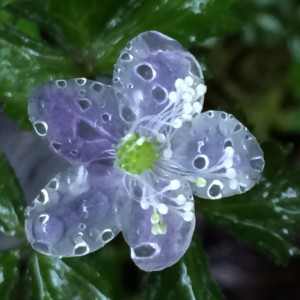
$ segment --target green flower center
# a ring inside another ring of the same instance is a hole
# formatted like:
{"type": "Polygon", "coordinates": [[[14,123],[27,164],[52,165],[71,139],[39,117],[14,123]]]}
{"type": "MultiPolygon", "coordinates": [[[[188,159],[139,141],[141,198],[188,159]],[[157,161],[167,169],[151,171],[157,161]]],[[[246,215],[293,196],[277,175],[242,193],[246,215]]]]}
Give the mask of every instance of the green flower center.
{"type": "Polygon", "coordinates": [[[140,174],[147,170],[152,170],[154,166],[154,162],[158,160],[159,157],[157,153],[157,149],[159,145],[158,141],[151,142],[144,137],[137,133],[129,137],[127,135],[122,141],[116,148],[116,155],[117,153],[116,163],[119,167],[131,174],[140,174]]]}

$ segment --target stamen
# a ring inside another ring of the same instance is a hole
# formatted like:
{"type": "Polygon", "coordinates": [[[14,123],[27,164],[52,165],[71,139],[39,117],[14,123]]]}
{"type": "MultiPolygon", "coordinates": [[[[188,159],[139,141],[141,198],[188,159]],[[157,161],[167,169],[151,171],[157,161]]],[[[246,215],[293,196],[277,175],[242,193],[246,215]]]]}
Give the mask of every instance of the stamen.
{"type": "Polygon", "coordinates": [[[184,205],[185,204],[187,199],[186,198],[183,194],[179,194],[176,199],[177,204],[180,205],[184,205]]]}
{"type": "Polygon", "coordinates": [[[196,177],[195,184],[199,187],[205,187],[207,182],[206,181],[204,178],[198,177],[197,179],[196,177]]]}
{"type": "Polygon", "coordinates": [[[185,212],[183,216],[184,220],[184,221],[189,222],[191,222],[194,218],[194,213],[192,212],[185,212]]]}
{"type": "Polygon", "coordinates": [[[172,150],[169,148],[168,148],[164,150],[163,153],[164,158],[168,160],[171,159],[172,155],[172,150]]]}
{"type": "Polygon", "coordinates": [[[164,215],[168,213],[168,209],[167,205],[166,205],[162,203],[160,203],[157,207],[158,212],[163,215],[164,215]]]}
{"type": "Polygon", "coordinates": [[[151,223],[154,224],[158,224],[160,221],[160,216],[155,210],[151,216],[151,223]]]}
{"type": "Polygon", "coordinates": [[[176,180],[171,180],[170,184],[169,185],[169,189],[172,190],[176,190],[180,188],[181,184],[179,180],[175,179],[176,180]]]}
{"type": "Polygon", "coordinates": [[[179,119],[175,119],[173,123],[173,127],[176,129],[180,128],[183,124],[182,120],[178,118],[179,119]]]}

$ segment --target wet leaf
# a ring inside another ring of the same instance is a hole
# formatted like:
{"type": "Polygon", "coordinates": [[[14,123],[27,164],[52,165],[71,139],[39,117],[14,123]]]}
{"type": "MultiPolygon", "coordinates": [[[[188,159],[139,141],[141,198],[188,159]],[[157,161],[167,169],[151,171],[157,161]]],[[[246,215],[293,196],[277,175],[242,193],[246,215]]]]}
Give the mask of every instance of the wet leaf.
{"type": "Polygon", "coordinates": [[[237,29],[240,24],[239,15],[234,13],[233,6],[238,0],[209,0],[205,1],[187,0],[170,0],[164,1],[160,0],[114,1],[104,0],[99,6],[99,1],[91,0],[84,2],[77,0],[60,1],[56,0],[47,0],[42,3],[35,1],[23,1],[9,5],[5,8],[16,16],[34,21],[46,32],[51,41],[70,53],[73,58],[86,65],[86,69],[92,74],[107,72],[111,74],[113,66],[121,50],[131,38],[146,30],[157,30],[175,38],[185,45],[196,43],[220,34],[237,29]]]}
{"type": "Polygon", "coordinates": [[[27,285],[26,299],[34,300],[61,299],[102,299],[100,300],[109,299],[108,284],[106,278],[101,274],[99,266],[87,264],[86,261],[79,258],[68,259],[66,262],[60,259],[46,256],[38,253],[33,253],[30,257],[28,263],[28,268],[26,274],[27,285]]]}
{"type": "Polygon", "coordinates": [[[14,296],[16,292],[16,288],[18,281],[19,277],[19,273],[18,266],[20,255],[19,251],[10,251],[8,252],[0,253],[0,291],[1,299],[4,300],[9,300],[13,299],[13,294],[14,296]]]}
{"type": "Polygon", "coordinates": [[[32,1],[28,0],[14,3],[6,6],[5,9],[14,15],[20,18],[25,18],[36,22],[41,29],[52,42],[70,52],[84,55],[88,53],[92,42],[98,38],[101,31],[109,22],[112,17],[130,1],[128,0],[118,0],[114,1],[108,0],[103,0],[100,2],[97,0],[89,0],[85,1],[77,0],[68,0],[64,1],[56,0],[32,1]]]}
{"type": "Polygon", "coordinates": [[[27,105],[29,94],[33,87],[41,83],[54,79],[69,77],[74,77],[76,74],[74,63],[60,51],[54,49],[16,30],[14,27],[6,25],[0,23],[0,59],[1,63],[0,76],[1,87],[0,92],[0,99],[5,101],[4,111],[12,118],[19,121],[20,125],[28,124],[27,105]]]}
{"type": "Polygon", "coordinates": [[[239,1],[233,0],[209,0],[205,1],[173,0],[160,1],[152,0],[140,0],[134,2],[133,6],[131,2],[118,11],[100,34],[97,42],[93,45],[97,56],[97,70],[111,70],[112,67],[121,50],[125,47],[129,40],[143,31],[152,30],[157,30],[176,39],[185,46],[191,45],[212,37],[237,29],[240,24],[238,18],[234,13],[233,5],[239,1]]]}
{"type": "Polygon", "coordinates": [[[273,144],[265,145],[264,150],[266,162],[266,167],[263,180],[255,187],[247,193],[218,201],[211,201],[202,199],[198,202],[198,208],[204,215],[204,217],[212,221],[224,229],[228,230],[249,243],[278,263],[287,264],[290,258],[296,254],[299,254],[299,250],[293,243],[294,234],[300,229],[300,168],[293,169],[285,167],[286,163],[285,150],[273,144]]]}
{"type": "Polygon", "coordinates": [[[188,250],[182,259],[178,263],[171,267],[159,272],[152,272],[147,279],[145,286],[145,289],[143,299],[152,300],[158,300],[162,299],[169,300],[177,299],[184,300],[189,300],[193,299],[202,300],[209,300],[213,299],[216,300],[223,299],[221,293],[213,280],[209,271],[205,254],[199,239],[195,236],[188,250]]]}
{"type": "Polygon", "coordinates": [[[22,192],[18,182],[13,171],[7,161],[4,155],[0,151],[0,217],[0,234],[3,234],[7,236],[16,237],[23,235],[23,205],[24,201],[22,192]]]}

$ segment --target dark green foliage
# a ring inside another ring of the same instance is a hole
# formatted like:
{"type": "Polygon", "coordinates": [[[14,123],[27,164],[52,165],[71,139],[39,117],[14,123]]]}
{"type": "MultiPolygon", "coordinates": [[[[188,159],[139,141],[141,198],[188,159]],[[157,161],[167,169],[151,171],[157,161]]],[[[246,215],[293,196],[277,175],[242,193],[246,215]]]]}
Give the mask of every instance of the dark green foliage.
{"type": "MultiPolygon", "coordinates": [[[[28,128],[27,113],[27,99],[32,88],[41,83],[54,79],[80,76],[92,78],[112,74],[113,65],[120,51],[132,37],[145,30],[157,30],[175,38],[203,61],[210,79],[207,99],[211,101],[207,107],[215,107],[233,112],[242,110],[242,114],[237,118],[250,123],[256,135],[262,140],[275,136],[280,138],[284,133],[300,134],[300,55],[300,36],[296,11],[297,1],[273,0],[240,1],[236,0],[115,0],[87,0],[63,0],[24,1],[0,0],[0,101],[4,103],[4,112],[18,122],[22,128],[28,128]],[[233,34],[227,39],[220,39],[226,34],[233,34]],[[239,49],[241,42],[244,48],[239,49]]],[[[215,300],[222,299],[222,295],[212,279],[201,243],[196,235],[187,253],[176,265],[163,271],[146,274],[135,269],[129,259],[129,251],[124,242],[118,239],[101,250],[81,258],[60,259],[52,258],[36,253],[25,243],[19,249],[0,253],[0,298],[4,300],[19,299],[167,299],[180,299],[215,300]],[[126,273],[136,274],[138,286],[131,286],[126,273]]],[[[196,200],[197,210],[208,220],[231,232],[279,264],[287,264],[292,256],[299,254],[299,250],[294,243],[295,234],[300,230],[300,168],[289,163],[291,153],[293,162],[297,161],[297,151],[292,152],[289,147],[282,147],[273,142],[264,145],[266,164],[263,180],[248,193],[219,201],[196,200]]],[[[16,178],[2,153],[0,159],[0,233],[13,238],[24,238],[23,220],[24,199],[16,178]]]]}

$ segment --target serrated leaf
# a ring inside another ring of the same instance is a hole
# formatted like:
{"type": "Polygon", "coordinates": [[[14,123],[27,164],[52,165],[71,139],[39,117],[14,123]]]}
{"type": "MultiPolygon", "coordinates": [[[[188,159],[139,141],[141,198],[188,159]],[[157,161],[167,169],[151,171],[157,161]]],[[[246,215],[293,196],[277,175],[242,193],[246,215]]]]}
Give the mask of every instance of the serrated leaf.
{"type": "Polygon", "coordinates": [[[0,151],[0,217],[0,234],[3,234],[7,236],[16,237],[23,235],[23,206],[25,202],[23,196],[22,192],[17,179],[16,178],[14,172],[8,163],[4,155],[0,151]]]}
{"type": "Polygon", "coordinates": [[[221,293],[213,280],[209,271],[205,254],[201,244],[198,238],[195,236],[188,250],[182,259],[178,263],[171,267],[159,272],[152,272],[147,279],[144,289],[145,289],[142,299],[151,300],[162,300],[160,299],[171,300],[175,299],[186,300],[196,299],[199,300],[209,300],[213,299],[216,300],[223,299],[221,293]]]}
{"type": "Polygon", "coordinates": [[[266,169],[264,173],[265,178],[255,187],[250,191],[244,194],[216,201],[211,201],[202,199],[195,202],[198,203],[197,208],[203,213],[204,217],[212,221],[224,229],[228,230],[249,243],[257,249],[271,258],[278,263],[287,264],[290,258],[296,254],[299,254],[299,249],[293,244],[293,236],[300,228],[300,169],[287,169],[285,166],[286,162],[280,164],[280,161],[285,161],[284,156],[284,151],[273,145],[269,145],[264,148],[266,163],[266,169]]]}
{"type": "Polygon", "coordinates": [[[87,299],[100,300],[108,299],[107,284],[106,280],[95,267],[98,267],[88,265],[85,261],[80,258],[72,258],[73,262],[71,264],[67,263],[60,259],[46,256],[38,253],[34,253],[29,257],[28,268],[26,274],[26,278],[27,282],[26,287],[26,299],[35,300],[50,300],[55,299],[59,300],[72,299],[87,299]]]}
{"type": "Polygon", "coordinates": [[[76,67],[73,62],[60,51],[54,49],[44,44],[21,33],[11,26],[0,24],[0,59],[1,63],[0,76],[1,87],[0,92],[0,99],[5,101],[4,111],[12,118],[19,121],[20,125],[28,126],[27,105],[28,97],[31,90],[40,83],[59,78],[72,77],[76,75],[76,67]]]}
{"type": "Polygon", "coordinates": [[[14,298],[12,297],[15,293],[15,289],[18,282],[19,277],[19,273],[18,266],[20,255],[19,251],[10,251],[8,252],[0,253],[0,291],[1,299],[4,300],[10,300],[14,298]]]}

